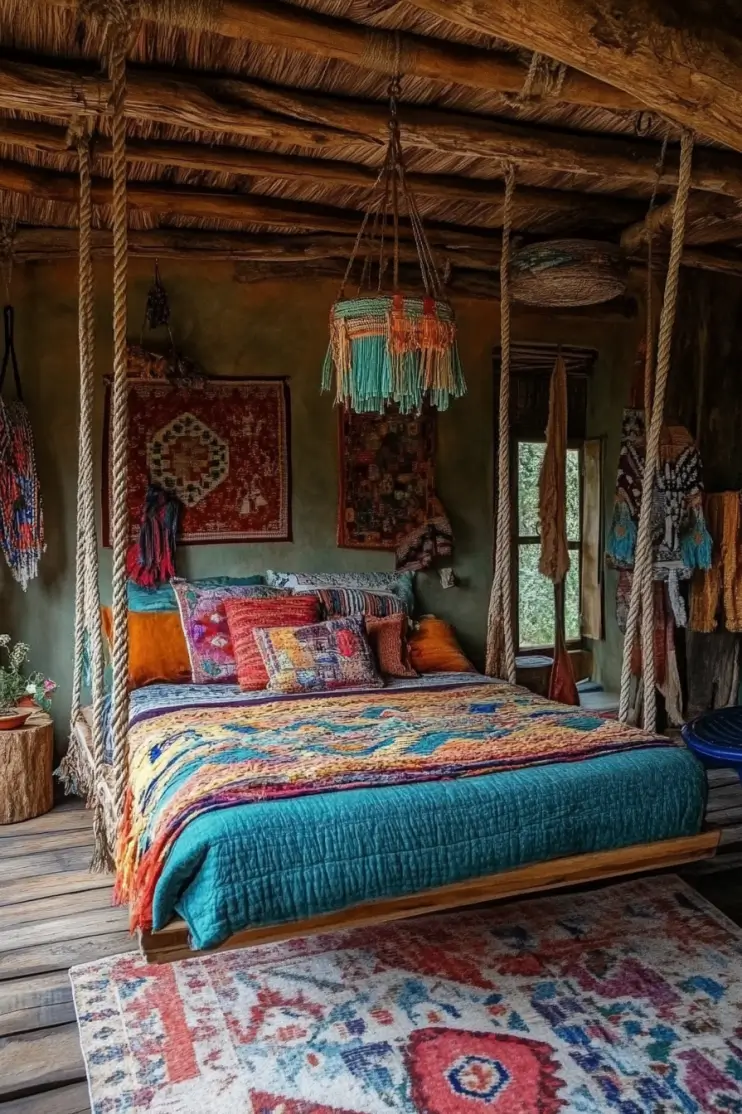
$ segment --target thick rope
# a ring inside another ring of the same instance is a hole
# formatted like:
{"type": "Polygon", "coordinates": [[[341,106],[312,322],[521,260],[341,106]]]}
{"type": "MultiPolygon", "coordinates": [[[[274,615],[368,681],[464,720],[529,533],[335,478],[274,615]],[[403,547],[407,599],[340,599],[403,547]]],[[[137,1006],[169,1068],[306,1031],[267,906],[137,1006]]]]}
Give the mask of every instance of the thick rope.
{"type": "Polygon", "coordinates": [[[515,683],[515,655],[512,616],[512,595],[510,569],[511,556],[510,469],[510,420],[511,307],[510,284],[510,259],[515,175],[512,166],[506,169],[500,274],[501,343],[498,425],[498,489],[495,552],[495,568],[488,613],[486,671],[490,675],[502,677],[510,683],[515,683]]]}
{"type": "MultiPolygon", "coordinates": [[[[653,242],[652,217],[665,165],[668,145],[668,135],[666,134],[661,149],[656,168],[656,175],[646,217],[647,237],[647,271],[648,277],[646,309],[645,357],[643,393],[644,397],[645,435],[648,431],[651,418],[654,386],[655,328],[653,289],[653,242]]],[[[653,628],[654,618],[653,569],[651,563],[644,570],[642,583],[638,630],[643,632],[648,622],[653,628]],[[647,614],[644,609],[648,602],[651,609],[647,614]]],[[[645,667],[648,675],[654,676],[654,640],[652,639],[645,667]]],[[[633,723],[639,708],[643,706],[643,697],[637,691],[637,698],[630,714],[633,723]]]]}
{"type": "Polygon", "coordinates": [[[110,40],[109,72],[112,94],[112,181],[113,241],[113,377],[111,415],[111,481],[112,499],[111,522],[112,546],[112,675],[111,729],[113,737],[114,807],[119,823],[123,815],[128,779],[128,646],[126,556],[129,540],[129,528],[127,502],[128,450],[128,394],[126,340],[127,332],[127,204],[125,107],[126,89],[126,24],[121,24],[110,40]]]}
{"type": "Polygon", "coordinates": [[[84,625],[87,631],[91,668],[93,711],[92,741],[95,781],[93,788],[94,828],[95,849],[91,869],[95,871],[107,871],[113,868],[112,850],[109,840],[100,788],[106,765],[103,722],[104,686],[104,659],[101,626],[98,547],[95,514],[95,481],[93,431],[93,417],[95,382],[94,276],[92,254],[92,191],[90,145],[86,134],[78,143],[80,186],[79,304],[80,368],[80,440],[79,511],[82,515],[84,578],[84,625]]]}
{"type": "Polygon", "coordinates": [[[651,420],[647,425],[645,461],[631,596],[624,643],[619,710],[619,718],[625,723],[629,719],[632,681],[631,660],[637,633],[640,610],[644,620],[641,625],[642,666],[644,697],[644,726],[647,731],[656,731],[656,701],[653,644],[653,606],[651,517],[655,476],[659,457],[660,443],[680,273],[680,263],[685,235],[687,208],[691,179],[693,135],[685,130],[682,135],[678,187],[675,201],[669,262],[659,329],[655,384],[651,420]]]}

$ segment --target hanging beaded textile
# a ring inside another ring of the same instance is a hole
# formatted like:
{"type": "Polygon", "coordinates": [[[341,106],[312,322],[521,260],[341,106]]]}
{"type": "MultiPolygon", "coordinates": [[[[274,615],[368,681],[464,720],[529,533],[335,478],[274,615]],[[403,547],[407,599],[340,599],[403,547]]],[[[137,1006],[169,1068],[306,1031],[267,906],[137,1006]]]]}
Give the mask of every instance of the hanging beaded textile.
{"type": "Polygon", "coordinates": [[[389,403],[395,402],[402,413],[419,412],[424,402],[445,411],[451,399],[464,395],[466,388],[459,358],[453,309],[442,297],[442,285],[414,195],[407,181],[398,118],[399,77],[394,78],[390,86],[389,138],[385,160],[375,184],[374,195],[365,214],[330,319],[330,341],[323,369],[322,390],[335,390],[336,402],[358,412],[383,412],[389,403]],[[409,296],[400,291],[400,240],[413,239],[425,296],[409,296]],[[356,262],[362,262],[357,297],[345,299],[345,290],[356,262]],[[400,202],[407,213],[407,221],[400,221],[400,202]],[[382,289],[389,279],[390,262],[392,291],[382,289]]]}
{"type": "Polygon", "coordinates": [[[5,305],[4,312],[5,349],[0,370],[0,392],[3,385],[9,363],[12,367],[16,393],[16,400],[5,402],[0,397],[0,545],[12,575],[25,592],[30,580],[37,576],[40,558],[45,549],[43,513],[35,456],[33,436],[28,412],[23,400],[19,370],[14,345],[14,311],[10,305],[5,305]]]}

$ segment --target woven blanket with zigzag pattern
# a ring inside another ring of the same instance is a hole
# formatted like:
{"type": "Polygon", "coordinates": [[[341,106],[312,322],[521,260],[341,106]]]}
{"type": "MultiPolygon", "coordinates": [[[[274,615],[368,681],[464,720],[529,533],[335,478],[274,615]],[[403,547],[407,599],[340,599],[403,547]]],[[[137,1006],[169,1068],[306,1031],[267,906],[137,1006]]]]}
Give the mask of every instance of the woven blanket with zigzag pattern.
{"type": "Polygon", "coordinates": [[[549,763],[573,762],[636,747],[668,746],[670,741],[540,697],[500,681],[415,691],[373,690],[364,693],[279,697],[266,693],[265,699],[240,705],[183,707],[144,718],[130,727],[130,784],[118,859],[117,895],[132,902],[132,922],[139,927],[150,927],[154,890],[170,847],[191,820],[210,810],[293,796],[488,774],[549,763]]]}

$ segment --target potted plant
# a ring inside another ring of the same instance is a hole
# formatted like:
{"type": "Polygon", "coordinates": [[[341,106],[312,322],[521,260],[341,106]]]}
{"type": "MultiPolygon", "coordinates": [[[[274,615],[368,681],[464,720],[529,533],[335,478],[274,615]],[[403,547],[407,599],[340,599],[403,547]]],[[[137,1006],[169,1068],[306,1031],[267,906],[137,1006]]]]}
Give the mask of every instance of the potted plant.
{"type": "Polygon", "coordinates": [[[0,650],[3,660],[0,660],[0,730],[16,729],[22,726],[32,714],[36,706],[48,711],[50,707],[50,698],[56,687],[55,683],[39,672],[27,673],[22,669],[29,657],[29,647],[21,641],[12,645],[10,635],[0,633],[0,650]]]}

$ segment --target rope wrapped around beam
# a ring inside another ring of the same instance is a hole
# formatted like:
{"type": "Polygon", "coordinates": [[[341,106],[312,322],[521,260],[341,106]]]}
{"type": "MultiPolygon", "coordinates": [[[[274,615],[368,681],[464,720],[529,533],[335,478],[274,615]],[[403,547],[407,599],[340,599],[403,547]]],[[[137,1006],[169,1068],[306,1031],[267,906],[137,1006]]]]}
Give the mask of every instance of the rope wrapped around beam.
{"type": "Polygon", "coordinates": [[[630,717],[632,677],[631,660],[641,618],[642,675],[644,699],[644,729],[651,732],[656,731],[656,702],[653,642],[653,550],[651,532],[651,515],[654,484],[659,458],[665,399],[677,302],[681,258],[685,234],[688,200],[691,182],[693,134],[685,130],[682,136],[678,187],[674,207],[672,235],[664,298],[660,320],[653,402],[650,421],[646,418],[647,426],[645,460],[632,586],[624,643],[619,710],[620,721],[628,722],[630,717]]]}
{"type": "Polygon", "coordinates": [[[515,173],[512,165],[506,168],[500,274],[501,342],[498,425],[498,489],[495,552],[495,568],[488,613],[486,660],[486,673],[500,677],[515,684],[516,674],[512,613],[512,595],[510,569],[511,557],[510,460],[510,419],[511,307],[510,284],[510,263],[515,173]]]}

